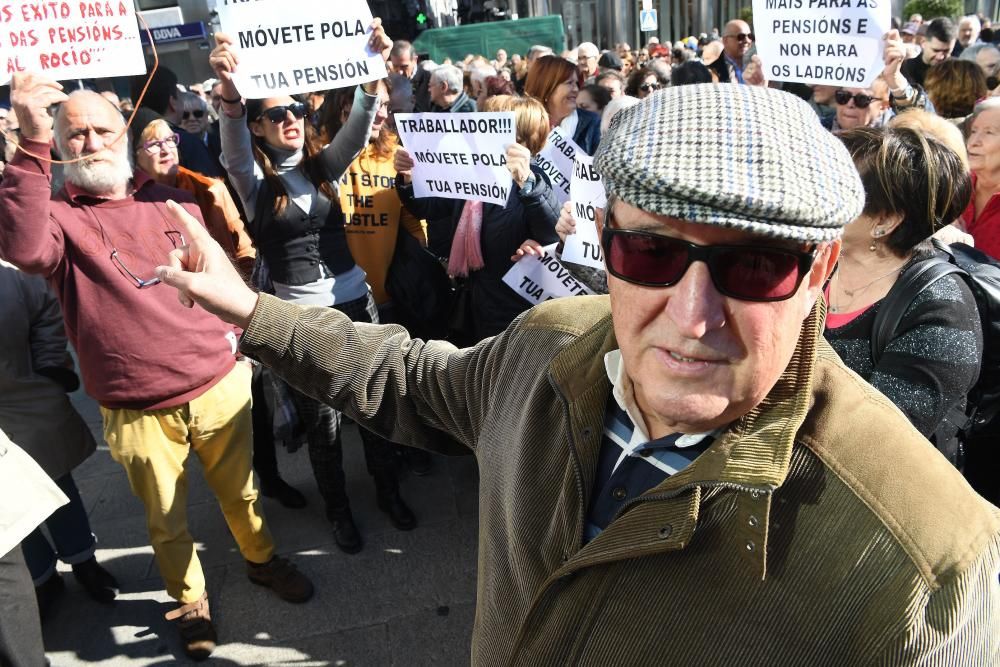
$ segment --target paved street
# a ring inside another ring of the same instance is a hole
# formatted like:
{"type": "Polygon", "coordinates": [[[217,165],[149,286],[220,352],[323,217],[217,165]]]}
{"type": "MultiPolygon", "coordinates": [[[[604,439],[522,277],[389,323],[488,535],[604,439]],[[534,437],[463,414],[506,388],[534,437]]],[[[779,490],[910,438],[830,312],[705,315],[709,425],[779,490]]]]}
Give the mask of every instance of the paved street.
{"type": "MultiPolygon", "coordinates": [[[[362,553],[345,556],[334,544],[304,449],[292,454],[279,450],[279,465],[285,478],[307,494],[309,507],[291,511],[266,498],[263,503],[280,553],[291,556],[316,584],[317,595],[305,605],[291,605],[247,581],[243,562],[193,457],[190,463],[189,521],[207,577],[211,608],[221,644],[208,665],[467,665],[475,596],[476,548],[476,470],[473,458],[435,458],[433,471],[427,477],[403,476],[403,493],[421,522],[411,533],[397,532],[376,508],[373,483],[365,471],[356,425],[349,425],[345,434],[345,466],[355,517],[366,543],[362,553]]],[[[55,667],[82,665],[187,665],[172,627],[162,616],[174,606],[164,592],[148,541],[139,501],[130,493],[124,471],[111,459],[100,435],[97,407],[78,392],[73,401],[98,435],[99,450],[74,473],[98,539],[98,559],[121,581],[123,593],[112,607],[90,601],[65,566],[60,565],[68,590],[43,627],[48,658],[55,667]]]]}

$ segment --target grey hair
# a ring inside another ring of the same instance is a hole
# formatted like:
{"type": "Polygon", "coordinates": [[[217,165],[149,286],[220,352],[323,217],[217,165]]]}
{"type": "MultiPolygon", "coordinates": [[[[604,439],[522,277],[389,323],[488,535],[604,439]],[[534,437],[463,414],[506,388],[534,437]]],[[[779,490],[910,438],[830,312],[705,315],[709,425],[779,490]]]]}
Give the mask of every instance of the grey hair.
{"type": "Polygon", "coordinates": [[[975,105],[972,117],[974,119],[978,117],[982,112],[1000,109],[1000,97],[988,97],[975,105]]]}
{"type": "Polygon", "coordinates": [[[527,58],[538,57],[545,55],[553,54],[553,51],[551,47],[543,45],[534,45],[529,48],[527,54],[527,58]]]}
{"type": "Polygon", "coordinates": [[[464,87],[464,75],[461,69],[452,65],[442,65],[432,71],[432,82],[441,83],[443,82],[447,84],[449,93],[458,93],[462,91],[464,87]]]}
{"type": "Polygon", "coordinates": [[[962,17],[959,19],[958,24],[960,27],[962,23],[968,22],[973,24],[977,29],[982,30],[982,24],[978,16],[974,14],[970,14],[962,17]]]}
{"type": "Polygon", "coordinates": [[[184,110],[189,108],[193,110],[207,110],[207,102],[204,97],[201,96],[194,93],[185,91],[186,92],[179,93],[179,101],[181,104],[181,109],[184,110]]]}
{"type": "Polygon", "coordinates": [[[975,62],[978,55],[982,52],[988,50],[994,50],[1000,52],[1000,47],[997,46],[991,43],[976,43],[964,48],[959,57],[960,60],[966,60],[975,62]]]}

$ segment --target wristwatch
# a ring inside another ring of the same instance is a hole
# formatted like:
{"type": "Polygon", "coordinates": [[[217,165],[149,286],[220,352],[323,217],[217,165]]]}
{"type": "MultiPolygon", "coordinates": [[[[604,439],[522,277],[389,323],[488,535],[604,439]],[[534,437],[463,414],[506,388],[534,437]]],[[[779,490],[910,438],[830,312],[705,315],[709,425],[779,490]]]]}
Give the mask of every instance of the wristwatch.
{"type": "Polygon", "coordinates": [[[899,100],[903,100],[911,98],[913,94],[914,90],[911,84],[908,83],[904,89],[903,88],[902,94],[898,94],[892,90],[891,94],[893,98],[899,100]]]}
{"type": "Polygon", "coordinates": [[[529,195],[533,190],[536,184],[536,178],[534,173],[529,173],[523,184],[520,186],[519,191],[521,195],[529,195]]]}

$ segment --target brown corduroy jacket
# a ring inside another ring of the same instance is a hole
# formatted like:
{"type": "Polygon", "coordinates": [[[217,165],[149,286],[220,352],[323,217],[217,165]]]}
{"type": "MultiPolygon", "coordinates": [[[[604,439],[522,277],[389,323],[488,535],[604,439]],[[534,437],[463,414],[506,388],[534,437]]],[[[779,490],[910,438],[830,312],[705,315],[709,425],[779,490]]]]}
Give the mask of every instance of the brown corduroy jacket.
{"type": "Polygon", "coordinates": [[[530,310],[501,335],[461,352],[446,343],[409,340],[402,328],[353,324],[332,308],[300,308],[263,295],[243,340],[243,350],[273,367],[294,384],[394,441],[431,448],[440,440],[429,427],[444,430],[475,452],[481,472],[478,595],[472,654],[475,665],[938,665],[951,667],[1000,664],[1000,511],[979,498],[890,402],[846,368],[822,339],[822,306],[807,319],[790,365],[763,403],[735,423],[692,464],[631,504],[594,540],[582,546],[585,513],[592,494],[609,386],[602,356],[616,347],[607,297],[561,299],[530,310]]]}

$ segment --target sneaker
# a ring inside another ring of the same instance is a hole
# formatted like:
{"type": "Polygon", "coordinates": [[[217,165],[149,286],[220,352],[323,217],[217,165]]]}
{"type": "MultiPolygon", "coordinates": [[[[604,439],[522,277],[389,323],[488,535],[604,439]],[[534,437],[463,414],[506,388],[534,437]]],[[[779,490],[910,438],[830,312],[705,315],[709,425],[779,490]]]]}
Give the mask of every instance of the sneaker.
{"type": "Polygon", "coordinates": [[[35,591],[40,620],[44,621],[52,609],[56,601],[65,591],[65,584],[58,572],[53,571],[52,575],[42,583],[35,587],[35,591]]]}
{"type": "Polygon", "coordinates": [[[185,654],[192,659],[198,661],[207,659],[215,649],[217,644],[217,635],[211,620],[207,592],[196,602],[181,606],[165,615],[167,621],[176,621],[178,630],[183,646],[185,654]]]}
{"type": "Polygon", "coordinates": [[[119,585],[114,576],[100,565],[92,556],[89,560],[71,566],[76,579],[92,599],[104,603],[109,603],[114,601],[120,589],[119,585]]]}
{"type": "Polygon", "coordinates": [[[390,521],[395,528],[402,531],[409,531],[416,527],[417,523],[416,517],[400,496],[398,492],[390,494],[378,494],[377,499],[377,505],[380,510],[389,516],[390,521]]]}
{"type": "Polygon", "coordinates": [[[260,492],[262,496],[276,499],[282,506],[292,509],[299,509],[305,507],[307,503],[305,496],[302,493],[279,477],[273,480],[260,479],[260,492]]]}
{"type": "Polygon", "coordinates": [[[296,566],[287,559],[275,555],[269,562],[262,564],[257,564],[247,561],[247,574],[251,582],[271,589],[283,600],[293,603],[304,603],[313,596],[314,590],[313,584],[305,575],[298,571],[296,566]]]}

